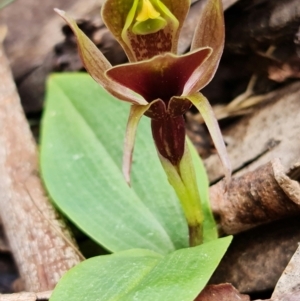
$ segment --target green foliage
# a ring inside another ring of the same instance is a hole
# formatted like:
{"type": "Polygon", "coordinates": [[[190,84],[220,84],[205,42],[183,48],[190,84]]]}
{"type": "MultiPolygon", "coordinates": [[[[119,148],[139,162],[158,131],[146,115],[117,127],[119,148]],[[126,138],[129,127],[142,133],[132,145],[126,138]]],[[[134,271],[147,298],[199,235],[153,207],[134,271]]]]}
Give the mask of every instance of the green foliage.
{"type": "MultiPolygon", "coordinates": [[[[164,172],[157,157],[150,132],[149,119],[145,117],[140,124],[136,144],[136,149],[133,159],[132,182],[132,188],[128,187],[123,178],[121,171],[121,163],[124,134],[129,109],[129,105],[116,100],[92,80],[87,74],[75,74],[53,75],[48,82],[48,88],[45,114],[43,120],[41,152],[41,165],[43,178],[47,188],[55,204],[80,228],[97,242],[113,252],[134,248],[145,248],[164,254],[188,246],[188,236],[186,223],[178,200],[172,188],[168,183],[164,172]]],[[[208,187],[204,168],[199,175],[205,183],[201,186],[200,193],[205,194],[203,206],[207,207],[208,201],[207,193],[208,187]]],[[[216,230],[212,220],[205,229],[206,233],[212,230],[214,234],[204,235],[207,242],[211,237],[216,238],[216,230]]],[[[211,221],[211,215],[204,218],[211,221]]]]}
{"type": "Polygon", "coordinates": [[[65,275],[57,286],[49,301],[63,301],[67,300],[78,301],[86,300],[93,301],[99,300],[112,301],[142,301],[158,301],[162,300],[167,301],[192,301],[204,287],[214,271],[232,239],[230,237],[226,237],[192,248],[182,249],[165,256],[147,250],[135,249],[121,252],[116,254],[96,257],[88,260],[82,263],[71,270],[65,275]]]}
{"type": "Polygon", "coordinates": [[[55,204],[80,228],[96,241],[112,252],[135,248],[146,248],[163,254],[188,245],[187,229],[181,209],[176,197],[169,185],[157,159],[149,128],[149,120],[145,119],[141,124],[134,157],[132,176],[132,189],[127,185],[121,172],[122,150],[129,105],[116,100],[97,84],[86,74],[53,75],[48,82],[47,105],[43,121],[41,155],[41,164],[43,177],[47,188],[55,204]]]}
{"type": "Polygon", "coordinates": [[[10,4],[15,0],[0,0],[0,9],[1,9],[10,4]]]}

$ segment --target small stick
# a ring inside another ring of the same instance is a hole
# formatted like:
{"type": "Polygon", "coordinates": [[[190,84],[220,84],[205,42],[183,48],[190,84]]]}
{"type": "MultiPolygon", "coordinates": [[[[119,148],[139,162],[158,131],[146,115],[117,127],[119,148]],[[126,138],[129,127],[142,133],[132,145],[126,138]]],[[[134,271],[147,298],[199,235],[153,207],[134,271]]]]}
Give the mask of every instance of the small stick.
{"type": "Polygon", "coordinates": [[[233,178],[226,193],[224,193],[225,182],[223,180],[214,185],[210,189],[210,200],[213,212],[219,221],[220,228],[227,234],[235,234],[265,223],[300,214],[300,184],[285,174],[284,169],[279,159],[275,159],[270,162],[261,166],[255,170],[247,173],[240,177],[233,178]]]}

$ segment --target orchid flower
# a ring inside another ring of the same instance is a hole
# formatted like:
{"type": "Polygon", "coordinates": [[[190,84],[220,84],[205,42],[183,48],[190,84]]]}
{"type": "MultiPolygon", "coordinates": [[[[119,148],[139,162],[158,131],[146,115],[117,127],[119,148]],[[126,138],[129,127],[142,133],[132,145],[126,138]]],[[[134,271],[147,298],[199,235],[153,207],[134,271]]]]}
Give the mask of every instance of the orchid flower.
{"type": "Polygon", "coordinates": [[[102,18],[108,28],[122,46],[128,57],[130,63],[112,67],[105,57],[85,34],[78,27],[75,21],[62,11],[56,10],[69,25],[76,35],[80,56],[87,71],[97,82],[118,99],[131,103],[131,109],[127,126],[123,159],[123,171],[126,181],[130,183],[130,170],[136,132],[139,121],[143,115],[150,117],[153,137],[160,160],[169,180],[180,200],[188,223],[191,247],[202,242],[202,229],[203,219],[199,195],[195,175],[186,141],[185,127],[183,114],[193,105],[200,111],[211,135],[224,167],[226,178],[230,178],[231,171],[230,164],[220,130],[208,100],[198,91],[208,84],[216,72],[223,49],[224,41],[224,24],[221,0],[208,0],[201,13],[199,22],[196,28],[190,52],[184,55],[176,55],[179,33],[190,6],[190,0],[107,0],[102,8],[102,18]]]}

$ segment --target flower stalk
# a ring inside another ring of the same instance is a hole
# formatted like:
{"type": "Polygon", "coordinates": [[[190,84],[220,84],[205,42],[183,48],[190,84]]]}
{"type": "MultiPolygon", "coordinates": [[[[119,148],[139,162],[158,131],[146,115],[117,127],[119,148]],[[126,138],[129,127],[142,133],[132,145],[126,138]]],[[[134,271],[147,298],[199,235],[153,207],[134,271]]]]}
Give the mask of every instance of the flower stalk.
{"type": "Polygon", "coordinates": [[[198,190],[195,173],[190,152],[186,141],[185,140],[184,151],[182,158],[177,166],[173,164],[167,159],[158,153],[162,165],[167,175],[169,182],[174,189],[181,203],[182,208],[188,225],[189,235],[189,246],[195,246],[200,245],[203,241],[203,212],[202,212],[200,196],[198,190]]]}

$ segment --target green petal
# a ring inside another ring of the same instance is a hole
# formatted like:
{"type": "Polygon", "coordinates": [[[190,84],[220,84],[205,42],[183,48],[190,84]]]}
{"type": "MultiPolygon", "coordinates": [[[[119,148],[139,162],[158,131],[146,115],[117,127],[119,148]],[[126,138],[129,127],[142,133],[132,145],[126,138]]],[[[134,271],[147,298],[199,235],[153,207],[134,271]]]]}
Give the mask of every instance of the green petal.
{"type": "Polygon", "coordinates": [[[185,95],[190,95],[200,90],[210,82],[214,75],[218,67],[221,56],[223,51],[225,35],[224,28],[224,21],[222,5],[222,0],[209,0],[202,10],[199,18],[199,22],[195,31],[194,38],[192,43],[191,50],[195,50],[204,47],[211,47],[213,50],[212,54],[209,58],[203,65],[199,67],[187,83],[184,92],[185,95]]]}
{"type": "MultiPolygon", "coordinates": [[[[190,6],[190,0],[151,0],[151,2],[155,8],[160,14],[160,18],[166,21],[167,25],[157,32],[141,35],[137,35],[132,32],[132,27],[136,24],[135,29],[141,30],[140,24],[135,23],[135,19],[139,5],[139,0],[107,0],[102,9],[102,15],[103,21],[124,49],[130,61],[137,61],[151,58],[156,55],[167,52],[171,52],[176,53],[177,49],[179,34],[184,21],[190,6]]],[[[157,27],[162,27],[163,23],[157,24],[152,26],[157,27]]]]}
{"type": "Polygon", "coordinates": [[[88,72],[94,79],[98,83],[114,96],[121,100],[136,104],[144,105],[148,103],[142,98],[138,96],[136,93],[114,81],[110,79],[105,75],[105,71],[111,67],[111,65],[101,52],[96,46],[78,27],[75,20],[70,17],[63,11],[56,9],[55,10],[68,24],[73,31],[77,39],[77,43],[80,55],[83,63],[85,67],[88,72]]]}
{"type": "Polygon", "coordinates": [[[227,184],[229,184],[231,177],[231,164],[227,153],[226,148],[219,126],[212,109],[207,99],[200,93],[196,93],[188,97],[187,97],[199,111],[201,114],[209,131],[223,165],[226,178],[227,184]]]}
{"type": "Polygon", "coordinates": [[[123,174],[127,183],[130,185],[130,173],[132,162],[132,157],[134,146],[137,128],[140,120],[143,115],[149,108],[154,102],[145,106],[136,105],[132,105],[131,108],[130,112],[126,129],[126,133],[125,138],[123,156],[123,163],[122,168],[123,174]]]}

